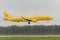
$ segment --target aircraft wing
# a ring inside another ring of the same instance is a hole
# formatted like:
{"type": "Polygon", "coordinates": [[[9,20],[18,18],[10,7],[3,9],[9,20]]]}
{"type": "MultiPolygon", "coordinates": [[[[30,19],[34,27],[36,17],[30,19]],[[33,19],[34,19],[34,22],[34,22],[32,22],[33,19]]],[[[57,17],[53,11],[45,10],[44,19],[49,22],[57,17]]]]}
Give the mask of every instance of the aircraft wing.
{"type": "Polygon", "coordinates": [[[32,21],[32,20],[27,18],[21,17],[22,18],[27,21],[32,21]]]}
{"type": "Polygon", "coordinates": [[[21,17],[22,18],[28,22],[29,25],[32,20],[27,18],[21,17]]]}
{"type": "Polygon", "coordinates": [[[33,18],[34,17],[26,18],[28,17],[24,18],[26,17],[20,17],[27,21],[33,22],[37,22],[37,19],[33,18]]]}

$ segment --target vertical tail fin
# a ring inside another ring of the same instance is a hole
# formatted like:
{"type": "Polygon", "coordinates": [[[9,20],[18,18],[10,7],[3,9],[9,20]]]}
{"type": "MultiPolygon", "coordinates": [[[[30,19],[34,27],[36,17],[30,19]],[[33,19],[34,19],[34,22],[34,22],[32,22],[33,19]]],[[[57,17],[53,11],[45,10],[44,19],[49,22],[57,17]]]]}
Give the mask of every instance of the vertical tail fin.
{"type": "Polygon", "coordinates": [[[5,18],[11,18],[11,16],[7,14],[9,13],[6,11],[4,11],[4,14],[5,18]]]}

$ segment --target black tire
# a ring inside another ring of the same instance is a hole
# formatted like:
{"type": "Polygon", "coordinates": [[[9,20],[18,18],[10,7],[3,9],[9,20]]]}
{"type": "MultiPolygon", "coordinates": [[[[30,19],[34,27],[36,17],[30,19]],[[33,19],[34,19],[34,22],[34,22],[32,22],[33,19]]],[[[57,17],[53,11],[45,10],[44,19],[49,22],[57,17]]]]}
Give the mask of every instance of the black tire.
{"type": "Polygon", "coordinates": [[[28,24],[30,24],[30,21],[28,21],[28,24]]]}

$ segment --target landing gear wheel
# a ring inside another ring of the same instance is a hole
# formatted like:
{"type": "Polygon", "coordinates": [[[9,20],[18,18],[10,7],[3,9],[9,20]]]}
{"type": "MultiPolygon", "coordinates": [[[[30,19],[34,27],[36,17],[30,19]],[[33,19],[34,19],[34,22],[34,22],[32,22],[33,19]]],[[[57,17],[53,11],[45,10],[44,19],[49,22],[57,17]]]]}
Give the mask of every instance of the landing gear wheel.
{"type": "Polygon", "coordinates": [[[28,21],[28,24],[30,24],[30,21],[28,21]]]}

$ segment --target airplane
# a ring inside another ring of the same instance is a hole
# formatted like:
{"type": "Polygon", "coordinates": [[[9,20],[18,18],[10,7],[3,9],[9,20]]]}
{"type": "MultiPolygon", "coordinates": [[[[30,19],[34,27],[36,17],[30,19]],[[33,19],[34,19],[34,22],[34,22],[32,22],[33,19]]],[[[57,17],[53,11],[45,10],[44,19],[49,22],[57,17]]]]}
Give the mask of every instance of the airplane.
{"type": "Polygon", "coordinates": [[[13,22],[28,22],[29,25],[31,22],[35,22],[47,20],[48,21],[53,19],[53,17],[49,16],[23,16],[17,17],[15,18],[7,14],[9,13],[6,11],[4,11],[4,20],[7,20],[13,22]]]}

